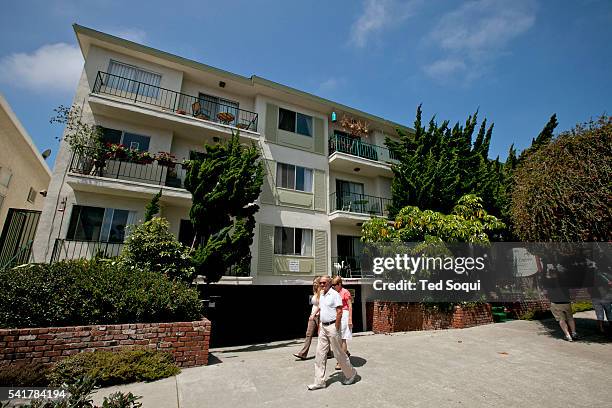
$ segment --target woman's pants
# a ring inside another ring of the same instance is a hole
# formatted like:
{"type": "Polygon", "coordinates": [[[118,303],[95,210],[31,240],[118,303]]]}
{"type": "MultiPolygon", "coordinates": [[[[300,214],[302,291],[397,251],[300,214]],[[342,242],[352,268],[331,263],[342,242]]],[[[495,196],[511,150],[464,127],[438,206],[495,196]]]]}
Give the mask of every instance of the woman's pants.
{"type": "Polygon", "coordinates": [[[312,337],[316,334],[319,323],[319,318],[317,317],[312,320],[308,319],[308,325],[306,333],[306,336],[304,344],[302,348],[298,354],[303,357],[307,357],[310,346],[311,345],[312,337]]]}

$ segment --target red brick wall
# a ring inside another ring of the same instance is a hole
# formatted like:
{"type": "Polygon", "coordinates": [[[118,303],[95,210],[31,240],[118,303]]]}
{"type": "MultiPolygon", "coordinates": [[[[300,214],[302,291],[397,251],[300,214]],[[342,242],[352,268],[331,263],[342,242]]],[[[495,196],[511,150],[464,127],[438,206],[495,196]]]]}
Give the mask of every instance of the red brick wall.
{"type": "Polygon", "coordinates": [[[541,300],[518,301],[510,303],[503,303],[513,314],[515,318],[519,318],[524,315],[528,312],[544,312],[550,310],[550,303],[546,298],[541,300]]]}
{"type": "Polygon", "coordinates": [[[125,324],[64,327],[11,329],[0,329],[0,364],[17,363],[51,363],[83,351],[88,352],[96,350],[114,351],[138,348],[145,348],[164,351],[172,353],[177,364],[182,367],[207,365],[211,327],[211,321],[204,319],[200,321],[186,322],[125,324]]]}
{"type": "Polygon", "coordinates": [[[472,306],[454,306],[453,310],[449,311],[430,308],[418,303],[404,303],[376,301],[373,304],[372,330],[377,333],[384,333],[421,330],[430,330],[454,328],[465,328],[485,324],[493,323],[490,304],[483,304],[472,306]]]}

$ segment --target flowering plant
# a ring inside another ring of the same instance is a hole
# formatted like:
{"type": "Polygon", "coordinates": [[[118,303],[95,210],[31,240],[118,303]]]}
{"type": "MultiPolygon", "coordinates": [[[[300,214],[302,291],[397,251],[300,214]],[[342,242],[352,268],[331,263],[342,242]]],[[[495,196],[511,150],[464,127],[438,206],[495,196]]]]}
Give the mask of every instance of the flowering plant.
{"type": "Polygon", "coordinates": [[[140,151],[136,149],[131,149],[129,154],[130,158],[131,161],[140,164],[148,164],[152,163],[155,159],[156,158],[147,151],[140,151]]]}
{"type": "Polygon", "coordinates": [[[113,159],[125,159],[128,155],[128,150],[125,145],[121,144],[119,144],[107,143],[106,147],[107,151],[107,157],[113,159]]]}
{"type": "Polygon", "coordinates": [[[155,157],[159,165],[164,166],[170,167],[174,167],[176,163],[176,157],[172,154],[168,152],[158,152],[158,153],[155,157]]]}

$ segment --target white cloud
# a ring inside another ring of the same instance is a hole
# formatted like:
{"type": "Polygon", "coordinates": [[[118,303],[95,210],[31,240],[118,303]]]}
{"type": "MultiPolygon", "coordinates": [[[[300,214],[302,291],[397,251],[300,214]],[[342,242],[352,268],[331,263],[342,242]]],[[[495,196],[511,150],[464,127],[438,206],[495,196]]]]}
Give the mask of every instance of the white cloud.
{"type": "MultiPolygon", "coordinates": [[[[445,77],[454,72],[462,71],[460,61],[464,64],[463,71],[469,71],[476,66],[481,73],[485,70],[480,69],[502,53],[506,46],[513,40],[528,31],[535,23],[536,5],[535,0],[512,1],[500,0],[479,0],[465,3],[457,9],[445,14],[426,37],[427,44],[439,49],[445,56],[431,64],[423,67],[424,71],[429,75],[435,78],[445,77]]],[[[473,71],[470,78],[474,78],[473,71]]]]}
{"type": "Polygon", "coordinates": [[[46,44],[31,53],[14,53],[0,58],[0,80],[9,84],[39,92],[57,91],[74,92],[83,67],[83,58],[78,47],[66,43],[46,44]]]}
{"type": "Polygon", "coordinates": [[[332,77],[320,83],[318,87],[318,92],[325,93],[334,91],[346,83],[346,82],[345,78],[338,78],[332,77]]]}
{"type": "Polygon", "coordinates": [[[144,30],[133,28],[117,28],[113,29],[108,29],[107,31],[103,31],[115,36],[131,41],[142,44],[145,43],[147,36],[146,32],[144,30]]]}
{"type": "Polygon", "coordinates": [[[410,0],[406,1],[390,0],[364,0],[364,5],[363,12],[353,24],[351,28],[349,42],[353,45],[360,48],[364,48],[372,35],[383,30],[394,26],[414,15],[416,7],[421,4],[423,0],[410,0]]]}
{"type": "Polygon", "coordinates": [[[424,71],[430,76],[434,78],[442,79],[446,79],[453,75],[466,69],[466,63],[460,59],[455,59],[449,58],[447,59],[442,59],[430,64],[423,67],[424,71]]]}

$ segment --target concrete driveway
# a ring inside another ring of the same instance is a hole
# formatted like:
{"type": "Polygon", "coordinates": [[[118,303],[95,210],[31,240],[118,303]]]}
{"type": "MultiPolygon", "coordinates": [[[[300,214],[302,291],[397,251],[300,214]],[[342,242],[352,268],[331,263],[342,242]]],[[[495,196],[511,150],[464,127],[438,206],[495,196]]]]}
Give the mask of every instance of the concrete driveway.
{"type": "MultiPolygon", "coordinates": [[[[572,343],[563,341],[555,321],[514,321],[466,329],[401,333],[390,335],[365,334],[355,337],[349,345],[352,354],[351,359],[361,378],[355,385],[344,386],[339,382],[344,378],[334,368],[335,360],[328,360],[328,388],[309,392],[305,386],[313,381],[314,360],[296,361],[292,354],[298,350],[301,341],[290,341],[212,350],[211,366],[186,369],[178,376],[151,383],[141,383],[98,390],[95,401],[117,390],[143,395],[143,408],[260,407],[313,407],[317,406],[368,407],[612,407],[610,381],[612,377],[612,341],[596,332],[593,311],[576,314],[582,339],[572,343]]],[[[311,355],[317,345],[314,340],[311,355]]]]}

